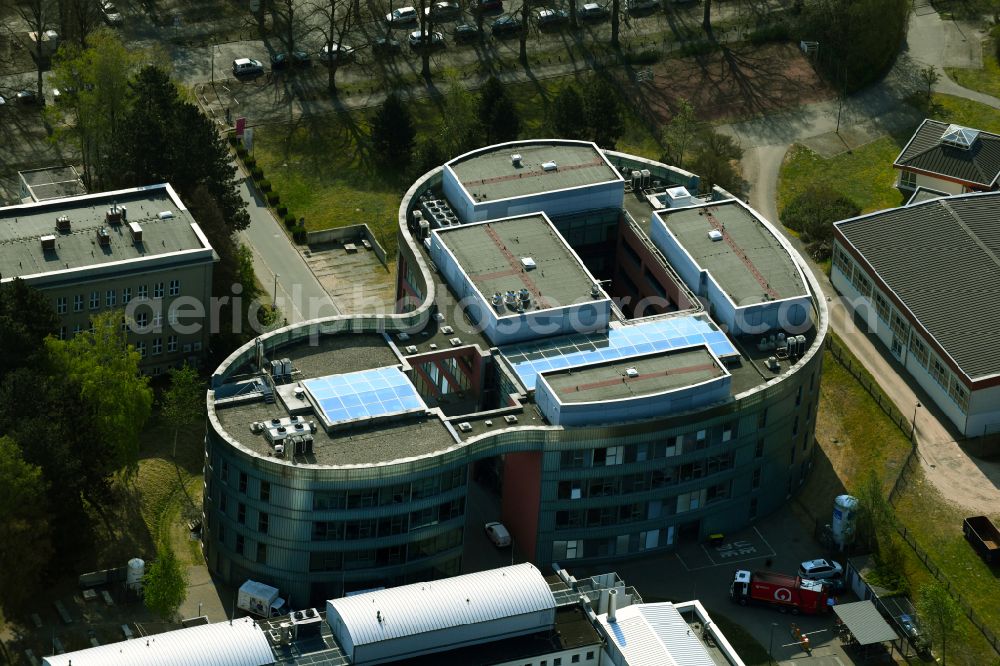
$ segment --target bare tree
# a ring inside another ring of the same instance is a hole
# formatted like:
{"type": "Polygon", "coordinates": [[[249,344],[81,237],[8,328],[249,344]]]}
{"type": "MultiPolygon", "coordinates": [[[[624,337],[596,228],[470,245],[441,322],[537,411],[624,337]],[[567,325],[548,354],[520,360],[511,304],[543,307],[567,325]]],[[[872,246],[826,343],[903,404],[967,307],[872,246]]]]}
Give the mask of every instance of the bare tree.
{"type": "Polygon", "coordinates": [[[336,93],[336,74],[339,67],[350,54],[344,52],[343,40],[358,18],[360,8],[355,0],[313,0],[308,9],[318,31],[322,35],[326,56],[325,64],[328,69],[328,90],[332,93],[336,93]]]}
{"type": "Polygon", "coordinates": [[[707,35],[711,38],[713,34],[711,22],[711,6],[712,0],[704,0],[703,29],[707,35]]]}
{"type": "Polygon", "coordinates": [[[425,81],[430,79],[431,74],[429,62],[431,49],[433,45],[433,42],[427,31],[427,14],[425,10],[426,0],[420,0],[418,9],[419,15],[420,38],[421,60],[421,75],[425,81]]]}
{"type": "Polygon", "coordinates": [[[620,0],[612,0],[611,21],[611,44],[612,48],[617,49],[620,47],[619,35],[620,29],[620,0]]]}
{"type": "Polygon", "coordinates": [[[27,25],[29,32],[34,33],[33,48],[37,72],[37,94],[39,101],[43,100],[43,72],[47,66],[50,54],[46,50],[51,47],[44,39],[46,31],[56,26],[59,17],[58,6],[55,0],[22,0],[14,4],[15,11],[27,25]]]}
{"type": "Polygon", "coordinates": [[[530,18],[530,10],[531,2],[528,0],[522,0],[521,13],[520,40],[519,49],[519,57],[522,64],[527,65],[527,49],[526,49],[530,18]]]}
{"type": "Polygon", "coordinates": [[[569,0],[569,5],[570,23],[572,28],[575,29],[578,27],[578,17],[577,0],[569,0]]]}
{"type": "Polygon", "coordinates": [[[93,30],[100,26],[103,20],[99,5],[94,0],[58,0],[59,13],[60,35],[63,40],[71,40],[81,47],[85,45],[86,36],[93,30]]]}

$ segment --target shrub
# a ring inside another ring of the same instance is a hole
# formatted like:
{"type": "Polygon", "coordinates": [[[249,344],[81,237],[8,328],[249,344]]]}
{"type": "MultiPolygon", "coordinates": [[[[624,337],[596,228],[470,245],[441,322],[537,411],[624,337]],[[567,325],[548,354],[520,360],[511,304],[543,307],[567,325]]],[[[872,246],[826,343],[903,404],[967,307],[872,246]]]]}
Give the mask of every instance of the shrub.
{"type": "Polygon", "coordinates": [[[754,45],[758,45],[770,42],[786,41],[790,39],[791,31],[789,25],[783,21],[769,25],[761,26],[749,33],[748,38],[749,42],[754,45]]]}
{"type": "MultiPolygon", "coordinates": [[[[278,205],[276,211],[278,216],[283,219],[285,215],[288,213],[287,206],[283,205],[278,205]]],[[[277,197],[277,194],[274,195],[277,197]]],[[[277,198],[276,201],[277,203],[277,198]]]]}
{"type": "Polygon", "coordinates": [[[246,168],[251,169],[255,168],[257,165],[255,158],[252,156],[247,156],[243,161],[246,168]]]}
{"type": "Polygon", "coordinates": [[[990,32],[993,43],[995,56],[999,62],[1000,60],[1000,24],[992,28],[990,32]]]}
{"type": "Polygon", "coordinates": [[[706,41],[698,41],[685,43],[681,46],[680,51],[681,57],[693,57],[711,54],[720,48],[716,42],[706,41]]]}
{"type": "Polygon", "coordinates": [[[286,213],[284,217],[284,221],[286,228],[290,229],[294,229],[297,225],[298,221],[296,217],[293,213],[286,213]]]}
{"type": "Polygon", "coordinates": [[[273,207],[277,205],[280,199],[279,193],[271,191],[273,192],[268,192],[267,197],[268,204],[273,207]]]}
{"type": "Polygon", "coordinates": [[[659,62],[661,55],[657,49],[652,48],[648,48],[637,52],[630,52],[625,55],[625,63],[632,65],[651,65],[659,62]]]}
{"type": "Polygon", "coordinates": [[[253,180],[258,182],[263,179],[263,170],[259,167],[254,167],[250,169],[253,180]]]}
{"type": "Polygon", "coordinates": [[[235,135],[229,135],[227,138],[229,145],[235,147],[239,145],[239,139],[240,138],[235,135]]]}
{"type": "Polygon", "coordinates": [[[236,149],[237,156],[242,160],[245,160],[248,154],[247,150],[241,145],[238,145],[236,149]]]}
{"type": "Polygon", "coordinates": [[[265,193],[269,193],[271,190],[271,184],[269,180],[265,178],[261,178],[257,183],[258,188],[261,192],[265,193]]]}
{"type": "Polygon", "coordinates": [[[307,230],[303,227],[299,227],[294,230],[293,235],[293,239],[296,243],[301,244],[305,244],[308,238],[308,234],[307,230]]]}
{"type": "Polygon", "coordinates": [[[829,259],[831,252],[833,229],[833,223],[860,214],[860,207],[851,200],[824,184],[814,184],[792,199],[781,214],[782,224],[799,232],[809,254],[818,261],[829,259]]]}

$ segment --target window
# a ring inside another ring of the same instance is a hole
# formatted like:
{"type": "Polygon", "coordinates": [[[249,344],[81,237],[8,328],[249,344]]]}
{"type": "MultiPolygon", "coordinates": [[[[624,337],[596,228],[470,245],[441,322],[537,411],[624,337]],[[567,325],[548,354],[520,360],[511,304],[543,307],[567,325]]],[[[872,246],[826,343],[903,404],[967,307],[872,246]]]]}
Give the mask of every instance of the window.
{"type": "Polygon", "coordinates": [[[906,321],[897,313],[893,312],[892,317],[892,330],[895,335],[902,340],[906,341],[908,334],[908,327],[906,321]]]}
{"type": "Polygon", "coordinates": [[[859,267],[853,272],[852,279],[852,283],[861,296],[869,297],[871,296],[872,288],[872,284],[868,277],[865,274],[863,270],[859,267]]]}
{"type": "Polygon", "coordinates": [[[59,329],[58,337],[61,341],[66,339],[67,329],[65,326],[61,326],[59,329]]]}
{"type": "Polygon", "coordinates": [[[758,412],[757,419],[757,425],[758,429],[765,428],[767,421],[767,410],[766,408],[758,412]]]}
{"type": "Polygon", "coordinates": [[[876,290],[874,293],[874,299],[877,313],[879,318],[886,322],[890,322],[889,309],[889,305],[887,300],[882,293],[876,290]]]}
{"type": "Polygon", "coordinates": [[[228,483],[229,473],[229,469],[228,462],[224,460],[221,467],[221,476],[224,482],[228,483]]]}
{"type": "Polygon", "coordinates": [[[553,659],[553,666],[562,666],[562,659],[557,657],[553,659]]]}
{"type": "Polygon", "coordinates": [[[148,286],[144,284],[138,286],[137,291],[137,298],[140,300],[148,300],[148,286]]]}
{"type": "Polygon", "coordinates": [[[258,532],[263,534],[267,534],[269,527],[269,514],[263,512],[259,512],[258,517],[258,532]]]}
{"type": "Polygon", "coordinates": [[[952,377],[949,386],[949,394],[952,399],[963,411],[968,411],[968,391],[964,385],[960,383],[960,381],[954,377],[952,377]]]}
{"type": "Polygon", "coordinates": [[[752,519],[756,518],[757,514],[758,506],[758,499],[755,497],[750,499],[749,508],[749,518],[752,519]]]}
{"type": "Polygon", "coordinates": [[[83,294],[76,294],[74,297],[74,309],[73,307],[74,312],[79,312],[83,310],[83,294]]]}
{"type": "Polygon", "coordinates": [[[132,287],[125,287],[122,291],[122,304],[127,305],[131,301],[132,295],[132,287]]]}
{"type": "Polygon", "coordinates": [[[235,549],[238,554],[243,555],[244,553],[244,549],[245,543],[244,536],[240,534],[236,535],[235,549]]]}
{"type": "Polygon", "coordinates": [[[793,465],[795,462],[796,452],[796,448],[794,442],[793,442],[791,447],[790,448],[790,456],[789,465],[793,465]]]}
{"type": "Polygon", "coordinates": [[[594,658],[594,652],[592,651],[588,651],[586,657],[587,661],[592,661],[594,658]]]}
{"type": "Polygon", "coordinates": [[[154,283],[153,292],[153,298],[159,299],[163,297],[164,293],[164,284],[162,281],[154,283]]]}
{"type": "Polygon", "coordinates": [[[755,468],[753,471],[751,487],[753,489],[757,489],[760,487],[761,475],[761,468],[755,468]]]}
{"type": "Polygon", "coordinates": [[[722,442],[729,442],[732,438],[734,428],[732,424],[727,424],[729,425],[724,426],[722,432],[722,442]]]}
{"type": "Polygon", "coordinates": [[[934,358],[931,363],[930,372],[933,378],[943,387],[948,387],[948,371],[940,361],[936,358],[934,358]]]}
{"type": "Polygon", "coordinates": [[[218,525],[218,541],[223,544],[225,540],[225,534],[224,525],[220,522],[218,525]]]}
{"type": "Polygon", "coordinates": [[[576,654],[571,656],[571,663],[579,663],[580,659],[580,654],[576,654]]]}
{"type": "Polygon", "coordinates": [[[223,492],[220,497],[220,511],[226,514],[228,507],[228,496],[223,492]]]}
{"type": "Polygon", "coordinates": [[[245,524],[246,516],[246,506],[242,502],[238,503],[237,520],[240,524],[245,524]]]}
{"type": "Polygon", "coordinates": [[[917,185],[917,173],[905,170],[900,170],[899,187],[910,189],[915,189],[917,185]]]}
{"type": "Polygon", "coordinates": [[[143,329],[146,328],[149,322],[149,317],[148,313],[144,312],[138,312],[135,317],[135,322],[138,327],[143,329]]]}
{"type": "Polygon", "coordinates": [[[270,498],[270,483],[267,481],[261,481],[260,484],[259,496],[260,500],[265,502],[269,502],[270,498]]]}
{"type": "Polygon", "coordinates": [[[90,293],[90,310],[97,310],[100,306],[100,296],[98,291],[95,290],[90,293]]]}
{"type": "Polygon", "coordinates": [[[760,458],[763,456],[764,448],[764,440],[758,440],[756,445],[754,457],[756,458],[760,458]]]}
{"type": "Polygon", "coordinates": [[[159,366],[154,366],[152,370],[152,374],[155,378],[156,377],[162,374],[162,368],[159,366]]]}
{"type": "Polygon", "coordinates": [[[244,472],[240,472],[239,477],[238,488],[240,493],[246,493],[248,480],[248,475],[244,472]]]}
{"type": "Polygon", "coordinates": [[[108,289],[106,292],[106,300],[105,298],[106,307],[112,307],[116,305],[117,293],[115,289],[108,289]]]}
{"type": "Polygon", "coordinates": [[[179,279],[171,279],[169,285],[169,296],[177,296],[180,291],[180,286],[179,279]]]}
{"type": "Polygon", "coordinates": [[[80,324],[76,324],[75,326],[74,324],[73,332],[74,336],[75,336],[81,333],[82,329],[82,325],[80,324]]]}
{"type": "Polygon", "coordinates": [[[158,332],[162,330],[163,316],[161,312],[156,312],[153,314],[152,325],[154,331],[158,332]]]}
{"type": "Polygon", "coordinates": [[[128,329],[128,321],[124,315],[120,319],[120,329],[122,333],[127,333],[128,329]]]}
{"type": "Polygon", "coordinates": [[[152,346],[152,350],[151,354],[154,356],[161,355],[163,346],[162,343],[162,338],[158,337],[153,339],[152,346]]]}
{"type": "Polygon", "coordinates": [[[927,346],[915,334],[910,336],[909,344],[909,348],[914,358],[924,367],[928,367],[929,355],[927,346]]]}
{"type": "Polygon", "coordinates": [[[56,299],[56,306],[57,314],[61,315],[66,313],[67,309],[67,297],[61,296],[56,299]]]}
{"type": "Polygon", "coordinates": [[[799,406],[801,403],[803,388],[802,386],[799,386],[797,391],[795,403],[795,406],[799,406]]]}
{"type": "Polygon", "coordinates": [[[257,547],[257,554],[256,561],[259,563],[266,564],[267,556],[267,545],[264,543],[258,542],[257,547]]]}
{"type": "Polygon", "coordinates": [[[167,352],[172,353],[177,351],[177,335],[169,335],[167,338],[167,352]]]}
{"type": "Polygon", "coordinates": [[[793,422],[792,435],[792,436],[796,436],[798,431],[799,425],[799,417],[800,416],[796,415],[793,422]]]}
{"type": "Polygon", "coordinates": [[[145,341],[138,341],[136,344],[136,349],[140,355],[140,358],[145,358],[147,354],[147,347],[145,341]]]}
{"type": "Polygon", "coordinates": [[[834,255],[834,265],[845,275],[849,277],[852,272],[852,262],[850,257],[844,249],[840,245],[836,245],[834,255]]]}

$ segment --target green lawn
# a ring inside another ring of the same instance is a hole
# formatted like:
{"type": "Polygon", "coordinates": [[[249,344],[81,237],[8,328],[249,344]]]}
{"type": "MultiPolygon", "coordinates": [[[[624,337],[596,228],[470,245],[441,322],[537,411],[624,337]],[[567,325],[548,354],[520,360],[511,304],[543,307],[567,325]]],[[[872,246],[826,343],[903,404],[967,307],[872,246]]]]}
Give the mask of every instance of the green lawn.
{"type": "Polygon", "coordinates": [[[955,68],[944,68],[947,76],[960,85],[964,87],[1000,98],[1000,66],[993,51],[991,40],[984,40],[983,45],[983,67],[979,69],[955,68]]]}
{"type": "Polygon", "coordinates": [[[1000,110],[981,103],[945,94],[933,94],[932,99],[931,117],[944,122],[952,123],[1000,134],[1000,110]]]}

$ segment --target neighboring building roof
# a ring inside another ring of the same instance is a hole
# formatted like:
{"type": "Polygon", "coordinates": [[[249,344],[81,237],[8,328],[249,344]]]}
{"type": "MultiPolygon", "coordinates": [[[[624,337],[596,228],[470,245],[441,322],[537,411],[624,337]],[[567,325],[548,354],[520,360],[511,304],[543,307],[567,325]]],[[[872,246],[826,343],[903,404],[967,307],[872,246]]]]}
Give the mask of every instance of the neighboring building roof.
{"type": "MultiPolygon", "coordinates": [[[[577,256],[544,215],[539,214],[490,222],[464,225],[436,231],[445,247],[452,253],[464,273],[488,302],[496,292],[528,290],[530,297],[529,309],[561,307],[590,299],[594,280],[577,256]],[[532,268],[524,266],[528,259],[532,268]]],[[[499,317],[520,316],[517,311],[504,307],[499,317]]]]}
{"type": "Polygon", "coordinates": [[[0,274],[4,279],[16,277],[77,278],[80,270],[97,269],[103,274],[114,274],[123,262],[159,260],[160,265],[175,255],[178,261],[195,258],[212,260],[212,248],[184,206],[168,184],[135,188],[0,208],[0,274]],[[110,225],[105,218],[105,212],[115,204],[126,209],[126,217],[120,225],[110,225]],[[44,249],[40,240],[44,236],[54,236],[55,250],[44,249]],[[64,216],[69,219],[69,231],[57,230],[57,219],[64,216]],[[130,224],[137,224],[141,229],[141,242],[134,242],[130,224]],[[107,231],[107,245],[100,245],[97,235],[102,229],[107,231]],[[195,257],[183,256],[194,251],[195,257]]]}
{"type": "Polygon", "coordinates": [[[658,212],[668,230],[701,268],[710,273],[737,306],[760,301],[765,293],[773,301],[807,294],[802,275],[788,252],[777,238],[748,210],[733,199],[705,205],[658,212]],[[713,240],[708,233],[712,231],[719,231],[722,235],[721,240],[713,240]]]}
{"type": "Polygon", "coordinates": [[[79,174],[73,166],[57,166],[19,172],[25,194],[36,202],[65,197],[83,195],[88,192],[81,179],[79,174]]]}
{"type": "Polygon", "coordinates": [[[623,666],[718,666],[716,661],[687,622],[671,602],[639,604],[620,609],[616,612],[617,622],[608,622],[607,615],[602,615],[597,618],[609,638],[625,659],[623,666]]]}
{"type": "MultiPolygon", "coordinates": [[[[518,565],[463,575],[431,582],[418,583],[327,601],[327,617],[332,627],[339,616],[355,647],[430,632],[485,623],[510,617],[555,610],[556,606],[549,584],[533,564],[525,563],[518,565]]],[[[549,627],[539,626],[538,632],[549,627]]]]}
{"type": "Polygon", "coordinates": [[[844,623],[860,645],[867,645],[897,640],[899,637],[880,614],[871,600],[850,603],[833,605],[833,609],[836,614],[844,623]]]}
{"type": "Polygon", "coordinates": [[[469,195],[476,201],[505,199],[622,180],[595,143],[551,140],[535,142],[519,142],[467,153],[445,164],[446,168],[450,168],[469,195]],[[521,155],[520,166],[514,166],[512,154],[521,155]],[[555,168],[542,167],[548,163],[555,163],[555,168]]]}
{"type": "Polygon", "coordinates": [[[1000,192],[988,192],[954,196],[882,211],[838,222],[835,227],[966,375],[973,380],[1000,373],[1000,355],[995,346],[984,342],[994,339],[1000,327],[1000,225],[1000,192]]]}
{"type": "Polygon", "coordinates": [[[942,197],[951,196],[951,193],[944,192],[922,186],[918,186],[909,199],[904,205],[910,205],[942,197]]]}
{"type": "Polygon", "coordinates": [[[43,659],[43,666],[188,666],[263,666],[273,664],[275,659],[269,643],[261,628],[249,618],[242,618],[232,622],[223,622],[193,627],[110,644],[60,655],[48,656],[43,659]]]}
{"type": "Polygon", "coordinates": [[[989,188],[995,184],[1000,173],[1000,136],[987,132],[944,123],[926,118],[896,159],[894,166],[922,171],[989,188]]]}

